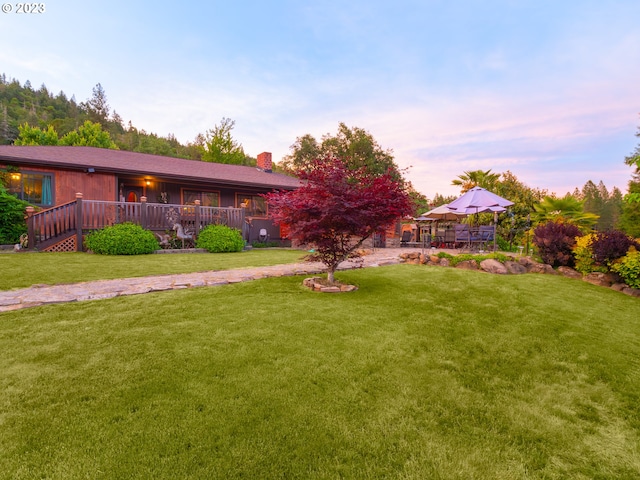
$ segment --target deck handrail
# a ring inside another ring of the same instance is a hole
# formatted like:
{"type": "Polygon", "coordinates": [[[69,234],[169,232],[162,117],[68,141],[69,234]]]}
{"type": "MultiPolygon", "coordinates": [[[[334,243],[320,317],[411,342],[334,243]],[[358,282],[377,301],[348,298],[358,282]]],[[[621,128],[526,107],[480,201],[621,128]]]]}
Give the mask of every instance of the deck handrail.
{"type": "Polygon", "coordinates": [[[131,222],[140,225],[145,229],[158,231],[169,230],[177,223],[197,234],[203,228],[210,224],[223,224],[243,231],[245,212],[245,208],[225,207],[202,207],[197,200],[195,205],[148,203],[143,196],[140,202],[107,201],[99,200],[84,200],[79,192],[73,201],[37,212],[31,207],[27,208],[28,242],[28,249],[34,249],[43,242],[75,232],[77,236],[76,247],[78,251],[82,250],[82,236],[84,231],[100,229],[120,223],[131,222]]]}

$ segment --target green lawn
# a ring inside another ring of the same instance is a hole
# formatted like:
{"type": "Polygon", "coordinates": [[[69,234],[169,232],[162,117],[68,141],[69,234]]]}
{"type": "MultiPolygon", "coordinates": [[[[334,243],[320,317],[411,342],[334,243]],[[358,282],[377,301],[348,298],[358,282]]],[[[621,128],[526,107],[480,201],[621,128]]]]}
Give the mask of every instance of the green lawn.
{"type": "Polygon", "coordinates": [[[0,290],[26,287],[36,284],[60,284],[94,280],[178,273],[187,273],[203,271],[260,266],[299,262],[306,252],[292,249],[255,249],[247,251],[232,253],[210,254],[193,253],[157,254],[130,256],[95,255],[84,253],[12,253],[0,254],[1,275],[0,276],[0,290]]]}
{"type": "Polygon", "coordinates": [[[534,479],[640,479],[640,302],[635,298],[575,280],[543,275],[500,276],[449,268],[399,265],[337,273],[339,279],[360,285],[357,292],[335,295],[314,293],[301,288],[301,277],[276,278],[212,288],[180,290],[73,304],[54,305],[0,314],[0,478],[110,478],[197,479],[271,478],[534,479]]]}

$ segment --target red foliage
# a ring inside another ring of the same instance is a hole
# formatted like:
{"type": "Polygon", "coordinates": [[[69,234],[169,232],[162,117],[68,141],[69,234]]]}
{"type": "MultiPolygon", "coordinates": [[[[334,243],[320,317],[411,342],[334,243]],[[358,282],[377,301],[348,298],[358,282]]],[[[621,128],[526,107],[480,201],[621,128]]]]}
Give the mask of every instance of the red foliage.
{"type": "Polygon", "coordinates": [[[640,248],[640,244],[623,232],[615,230],[597,233],[596,237],[593,241],[591,246],[593,253],[594,259],[597,264],[606,266],[611,262],[626,255],[630,247],[640,248]]]}
{"type": "Polygon", "coordinates": [[[291,238],[304,245],[313,247],[316,252],[312,257],[326,264],[331,279],[339,263],[345,260],[359,247],[366,238],[383,229],[399,218],[411,212],[411,202],[402,182],[388,173],[381,175],[373,174],[365,169],[349,170],[342,159],[330,159],[316,162],[311,170],[301,175],[304,185],[295,191],[277,192],[265,195],[274,221],[288,225],[291,238]]]}
{"type": "Polygon", "coordinates": [[[576,237],[583,235],[577,226],[569,223],[556,222],[550,221],[545,224],[541,224],[535,228],[533,242],[538,248],[539,253],[544,263],[548,264],[554,267],[563,266],[568,266],[573,267],[575,263],[575,259],[572,250],[576,243],[576,237]]]}

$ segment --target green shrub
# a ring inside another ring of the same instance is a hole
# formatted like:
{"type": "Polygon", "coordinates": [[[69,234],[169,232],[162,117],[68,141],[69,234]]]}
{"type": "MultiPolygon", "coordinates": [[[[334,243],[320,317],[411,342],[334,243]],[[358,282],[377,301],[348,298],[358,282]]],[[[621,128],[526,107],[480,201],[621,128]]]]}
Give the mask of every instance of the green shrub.
{"type": "Polygon", "coordinates": [[[97,254],[112,255],[131,255],[148,254],[160,248],[159,245],[153,233],[135,224],[129,222],[106,227],[90,234],[86,237],[85,244],[86,248],[97,254]]]}
{"type": "Polygon", "coordinates": [[[252,244],[253,248],[265,248],[278,247],[280,246],[279,242],[275,241],[271,241],[265,242],[253,241],[252,244]]]}
{"type": "Polygon", "coordinates": [[[496,242],[497,246],[500,251],[509,252],[517,252],[518,248],[517,244],[513,244],[508,241],[500,235],[496,235],[496,242]]]}
{"type": "Polygon", "coordinates": [[[27,233],[27,228],[25,218],[25,212],[26,208],[29,204],[6,192],[0,185],[0,244],[15,244],[19,242],[21,235],[27,233]]]}
{"type": "Polygon", "coordinates": [[[575,260],[575,269],[583,274],[587,274],[596,271],[606,272],[606,268],[601,267],[596,265],[593,254],[592,244],[597,235],[594,234],[589,234],[576,238],[576,243],[572,249],[575,260]]]}
{"type": "Polygon", "coordinates": [[[208,225],[199,233],[196,244],[197,248],[201,248],[205,249],[211,253],[236,252],[243,250],[244,246],[244,241],[239,230],[228,227],[224,225],[208,225]]]}
{"type": "Polygon", "coordinates": [[[628,253],[617,262],[611,265],[611,270],[618,273],[629,287],[640,289],[640,253],[633,248],[628,253]]]}
{"type": "Polygon", "coordinates": [[[500,253],[476,254],[472,254],[461,254],[454,256],[450,257],[450,265],[454,267],[463,261],[472,260],[479,266],[482,261],[486,259],[494,259],[502,263],[506,262],[510,258],[505,255],[500,253]]]}

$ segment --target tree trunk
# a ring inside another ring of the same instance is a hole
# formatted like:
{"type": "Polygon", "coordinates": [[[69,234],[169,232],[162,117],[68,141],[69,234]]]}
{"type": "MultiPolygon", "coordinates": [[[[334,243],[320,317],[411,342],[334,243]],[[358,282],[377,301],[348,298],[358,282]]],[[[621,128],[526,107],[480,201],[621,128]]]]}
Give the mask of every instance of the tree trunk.
{"type": "Polygon", "coordinates": [[[334,272],[335,274],[335,268],[329,268],[327,272],[327,280],[330,285],[332,285],[335,281],[334,272]]]}

